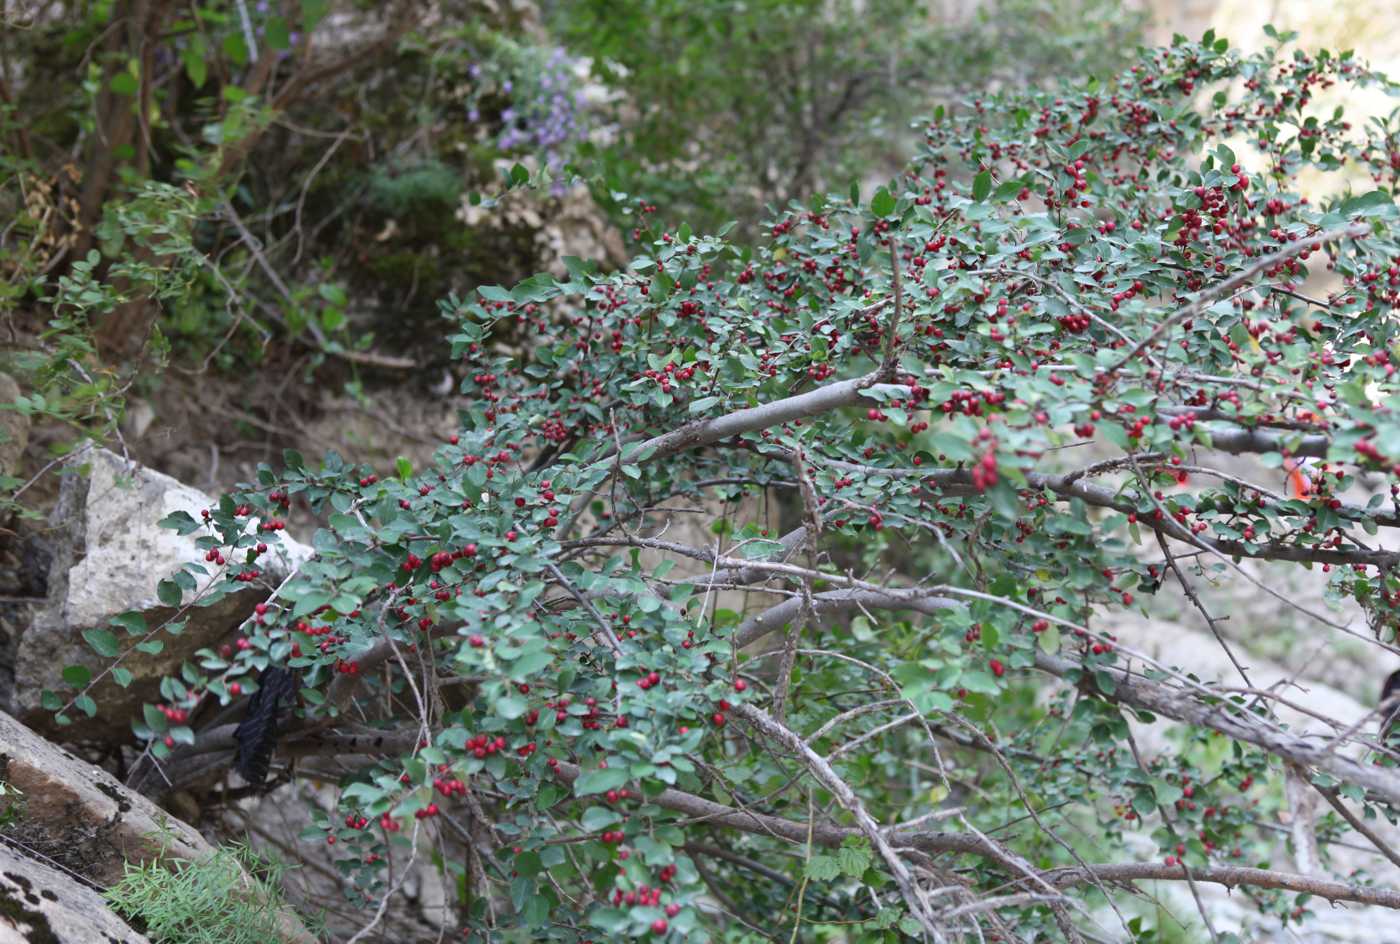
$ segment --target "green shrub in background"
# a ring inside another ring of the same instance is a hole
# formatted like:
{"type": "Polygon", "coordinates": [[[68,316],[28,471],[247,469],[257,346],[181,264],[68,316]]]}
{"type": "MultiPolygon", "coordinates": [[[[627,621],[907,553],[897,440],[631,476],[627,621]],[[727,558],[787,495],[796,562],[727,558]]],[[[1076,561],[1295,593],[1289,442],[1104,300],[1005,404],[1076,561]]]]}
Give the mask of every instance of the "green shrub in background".
{"type": "Polygon", "coordinates": [[[594,78],[604,87],[622,92],[607,109],[616,133],[610,142],[581,147],[585,167],[602,175],[613,190],[640,196],[661,207],[668,224],[684,220],[703,232],[732,219],[753,224],[768,206],[806,199],[848,179],[896,172],[915,148],[908,126],[920,109],[1002,87],[1051,84],[1065,77],[1113,72],[1129,58],[1143,28],[1145,15],[1114,0],[994,0],[965,21],[947,22],[927,0],[718,0],[697,4],[686,0],[573,0],[548,4],[552,29],[575,54],[590,59],[594,78]]]}
{"type": "MultiPolygon", "coordinates": [[[[0,366],[25,388],[14,408],[66,431],[44,437],[54,459],[86,440],[114,442],[127,399],[211,370],[225,381],[296,362],[306,383],[285,387],[291,397],[326,384],[372,395],[376,380],[398,383],[412,368],[442,369],[447,359],[431,343],[439,298],[522,279],[538,269],[534,233],[490,212],[492,195],[524,185],[558,196],[577,172],[591,181],[593,194],[628,232],[639,197],[670,225],[686,218],[701,233],[733,218],[747,235],[767,205],[808,198],[832,183],[893,172],[913,148],[907,126],[915,108],[993,86],[1108,68],[1119,61],[1136,37],[1140,18],[1105,0],[998,0],[965,22],[950,26],[920,0],[703,2],[644,0],[544,4],[545,30],[525,16],[468,0],[441,3],[443,23],[424,29],[412,8],[315,1],[287,11],[260,4],[243,13],[221,0],[183,6],[100,3],[14,31],[6,54],[25,65],[0,101],[0,277],[0,366]],[[464,194],[478,194],[485,212],[469,224],[458,213],[464,194]]],[[[13,509],[18,480],[0,482],[0,504],[13,509]]]]}

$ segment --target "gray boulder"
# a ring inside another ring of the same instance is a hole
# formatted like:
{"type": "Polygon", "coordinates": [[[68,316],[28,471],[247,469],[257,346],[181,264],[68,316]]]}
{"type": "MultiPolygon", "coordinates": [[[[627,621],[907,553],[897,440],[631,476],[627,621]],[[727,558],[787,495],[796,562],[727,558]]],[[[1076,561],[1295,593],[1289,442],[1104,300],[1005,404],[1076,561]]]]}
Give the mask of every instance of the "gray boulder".
{"type": "Polygon", "coordinates": [[[109,908],[98,891],[70,875],[17,853],[8,847],[0,845],[0,938],[0,944],[148,944],[148,939],[131,928],[109,908]]]}
{"type": "MultiPolygon", "coordinates": [[[[108,887],[122,879],[127,863],[201,861],[216,854],[213,846],[194,828],[162,810],[145,797],[125,787],[108,772],[51,743],[6,714],[0,712],[0,782],[5,785],[0,807],[6,822],[0,833],[0,852],[7,846],[97,887],[108,887]]],[[[313,944],[314,940],[294,914],[287,910],[278,914],[279,940],[288,944],[313,944]]],[[[139,936],[105,938],[98,935],[58,937],[58,941],[143,941],[139,936]]],[[[17,875],[30,876],[33,866],[27,862],[17,875]]],[[[0,871],[12,887],[16,882],[2,865],[0,871]]],[[[51,941],[38,935],[18,940],[51,941]]],[[[4,927],[4,916],[13,914],[0,910],[0,929],[4,927]]],[[[1,929],[0,944],[7,941],[1,929]]]]}
{"type": "Polygon", "coordinates": [[[197,577],[197,588],[184,594],[183,628],[176,634],[160,628],[180,611],[158,599],[157,585],[187,563],[203,563],[204,552],[195,547],[198,534],[182,535],[157,523],[168,515],[182,510],[198,521],[202,510],[216,506],[214,499],[163,474],[128,461],[105,449],[92,449],[84,458],[90,464],[90,474],[66,473],[51,520],[52,557],[47,600],[32,625],[22,631],[16,659],[13,708],[30,726],[66,739],[127,737],[143,703],[159,700],[158,682],[201,648],[218,645],[249,616],[268,591],[312,555],[312,549],[281,534],[267,540],[270,550],[258,560],[261,580],[220,596],[205,594],[214,577],[197,577]],[[70,708],[71,725],[59,726],[41,700],[45,689],[57,693],[66,704],[77,692],[63,682],[63,669],[75,665],[84,667],[95,681],[88,693],[100,708],[94,718],[70,708]],[[120,666],[134,677],[126,688],[118,686],[109,670],[117,658],[99,655],[83,637],[90,630],[114,633],[121,651],[120,666]],[[149,633],[134,635],[110,625],[113,618],[128,611],[141,614],[149,633]],[[187,605],[208,595],[208,605],[187,605]]]}
{"type": "Polygon", "coordinates": [[[77,757],[33,732],[10,716],[0,712],[0,779],[7,791],[0,801],[7,821],[3,831],[4,840],[103,887],[121,880],[125,863],[170,858],[193,860],[213,854],[213,848],[197,831],[124,786],[108,772],[77,757]]]}

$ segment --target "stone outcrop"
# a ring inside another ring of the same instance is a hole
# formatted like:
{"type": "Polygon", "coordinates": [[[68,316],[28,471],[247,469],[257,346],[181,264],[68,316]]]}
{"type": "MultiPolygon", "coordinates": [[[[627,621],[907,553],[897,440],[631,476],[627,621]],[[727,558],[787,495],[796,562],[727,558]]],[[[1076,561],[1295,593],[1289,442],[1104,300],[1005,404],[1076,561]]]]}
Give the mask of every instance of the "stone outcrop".
{"type": "MultiPolygon", "coordinates": [[[[174,619],[181,609],[160,601],[156,586],[186,564],[203,561],[193,535],[182,535],[157,523],[172,512],[183,511],[198,519],[202,510],[217,505],[211,497],[159,472],[131,463],[105,449],[93,449],[84,457],[90,468],[88,475],[67,472],[51,519],[52,559],[46,604],[20,638],[16,660],[14,710],[29,724],[67,739],[128,736],[143,703],[158,700],[159,679],[174,672],[199,649],[216,645],[239,625],[267,595],[267,589],[256,584],[220,596],[205,593],[214,578],[197,576],[197,588],[184,594],[183,628],[177,634],[158,628],[174,619]],[[42,691],[55,691],[66,703],[76,692],[63,681],[64,668],[80,665],[97,681],[89,694],[101,708],[93,718],[70,708],[71,726],[57,726],[52,711],[42,708],[42,691]],[[114,632],[122,652],[120,666],[134,676],[125,689],[105,674],[115,657],[99,655],[83,637],[90,630],[114,632]],[[112,618],[130,612],[141,614],[148,632],[134,635],[111,625],[112,618]]],[[[275,584],[311,555],[311,549],[281,535],[257,564],[265,579],[275,584]]]]}
{"type": "Polygon", "coordinates": [[[11,717],[0,712],[0,779],[8,790],[0,800],[8,809],[8,822],[3,829],[4,837],[103,887],[121,880],[125,862],[160,858],[199,859],[215,851],[197,831],[161,810],[145,797],[128,790],[107,771],[86,762],[35,733],[11,717]]]}
{"type": "Polygon", "coordinates": [[[148,939],[135,931],[111,910],[95,888],[64,872],[19,854],[6,845],[0,844],[0,944],[148,944],[148,939]]]}
{"type": "MultiPolygon", "coordinates": [[[[216,849],[189,825],[171,816],[144,797],[128,789],[106,771],[82,760],[40,736],[6,714],[0,713],[0,780],[6,791],[0,800],[5,822],[0,828],[0,842],[103,888],[121,880],[128,862],[200,861],[213,855],[216,849]]],[[[313,939],[290,911],[279,916],[282,942],[309,944],[313,939]]],[[[72,939],[102,941],[101,937],[72,939]]]]}

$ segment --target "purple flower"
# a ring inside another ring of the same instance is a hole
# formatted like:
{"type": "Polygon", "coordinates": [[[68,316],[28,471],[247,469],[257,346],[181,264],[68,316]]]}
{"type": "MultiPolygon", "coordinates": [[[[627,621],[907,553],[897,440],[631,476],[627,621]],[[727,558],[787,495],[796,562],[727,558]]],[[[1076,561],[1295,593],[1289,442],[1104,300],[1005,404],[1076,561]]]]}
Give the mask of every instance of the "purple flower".
{"type": "MultiPolygon", "coordinates": [[[[533,151],[544,166],[557,175],[561,175],[570,155],[569,142],[580,134],[579,116],[583,103],[582,97],[574,88],[575,83],[566,50],[556,47],[542,66],[536,61],[535,70],[518,73],[526,78],[518,91],[510,78],[501,80],[501,90],[507,94],[514,93],[512,103],[500,114],[504,125],[496,141],[502,150],[525,149],[533,151]]],[[[565,188],[557,181],[552,189],[557,195],[565,188]]],[[[469,114],[476,120],[474,108],[469,114]]]]}

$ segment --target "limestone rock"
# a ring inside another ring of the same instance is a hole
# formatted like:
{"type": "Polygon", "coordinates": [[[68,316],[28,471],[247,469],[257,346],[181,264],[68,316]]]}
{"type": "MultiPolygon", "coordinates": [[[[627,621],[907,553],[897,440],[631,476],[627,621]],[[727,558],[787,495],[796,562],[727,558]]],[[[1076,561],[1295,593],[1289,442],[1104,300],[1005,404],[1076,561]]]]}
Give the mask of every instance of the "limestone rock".
{"type": "MultiPolygon", "coordinates": [[[[157,523],[172,512],[185,511],[198,520],[201,511],[217,504],[211,497],[159,472],[128,462],[108,450],[96,449],[89,452],[90,475],[66,474],[50,524],[54,537],[47,603],[19,641],[15,672],[15,711],[30,725],[66,738],[127,737],[143,703],[157,700],[160,677],[175,672],[196,650],[221,643],[269,593],[256,583],[186,609],[183,629],[176,634],[160,628],[180,611],[159,601],[156,586],[184,565],[203,561],[192,534],[183,536],[157,523]],[[61,673],[67,665],[83,665],[97,681],[89,693],[100,709],[94,719],[73,708],[66,712],[74,724],[60,727],[41,703],[43,690],[51,690],[67,702],[76,692],[65,684],[61,673]],[[114,631],[123,651],[120,666],[135,677],[127,688],[119,687],[107,671],[115,659],[98,655],[82,635],[92,629],[114,631]],[[111,619],[129,611],[140,613],[151,633],[134,636],[111,626],[111,619]],[[156,653],[134,648],[147,639],[160,644],[156,653]]],[[[275,585],[313,552],[283,535],[258,562],[263,584],[275,585]]],[[[214,577],[197,577],[198,589],[185,593],[184,605],[204,596],[214,577]]]]}
{"type": "Polygon", "coordinates": [[[141,861],[168,856],[184,859],[199,859],[215,851],[197,831],[161,810],[145,797],[128,790],[110,774],[37,735],[10,716],[0,712],[0,780],[19,794],[0,798],[13,811],[14,819],[4,830],[4,836],[101,886],[120,881],[125,861],[141,861]]]}
{"type": "MultiPolygon", "coordinates": [[[[108,886],[121,880],[127,862],[202,860],[216,853],[214,847],[189,825],[167,814],[145,797],[125,787],[106,771],[82,760],[36,734],[10,716],[0,712],[0,782],[6,785],[6,795],[0,798],[0,808],[8,809],[12,818],[0,831],[0,850],[7,844],[21,848],[98,886],[108,886]]],[[[311,944],[313,938],[289,910],[278,915],[282,941],[291,944],[311,944]]],[[[58,938],[62,941],[106,941],[102,936],[58,938]]],[[[0,919],[0,944],[5,944],[4,922],[0,919]]]]}
{"type": "Polygon", "coordinates": [[[20,855],[7,846],[0,845],[0,944],[32,944],[39,941],[48,944],[148,944],[148,938],[134,931],[108,907],[98,891],[57,869],[20,855]]]}

